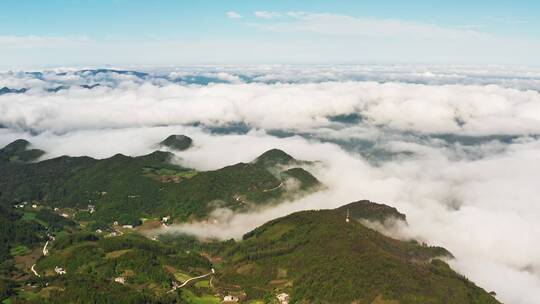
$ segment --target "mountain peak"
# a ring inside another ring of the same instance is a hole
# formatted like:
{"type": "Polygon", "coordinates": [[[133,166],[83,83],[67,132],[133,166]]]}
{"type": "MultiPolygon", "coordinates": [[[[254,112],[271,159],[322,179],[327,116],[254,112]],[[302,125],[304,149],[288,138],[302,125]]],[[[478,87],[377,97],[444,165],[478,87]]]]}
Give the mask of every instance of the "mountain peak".
{"type": "Polygon", "coordinates": [[[193,140],[189,137],[185,135],[170,135],[164,140],[159,143],[159,145],[167,147],[175,150],[182,151],[186,150],[192,146],[193,140]]]}
{"type": "Polygon", "coordinates": [[[30,144],[30,142],[24,139],[18,139],[14,141],[5,146],[2,150],[4,152],[12,153],[19,152],[26,150],[27,148],[30,144]]]}
{"type": "Polygon", "coordinates": [[[271,221],[246,234],[242,240],[229,249],[224,257],[226,264],[220,276],[220,284],[225,283],[229,286],[241,286],[248,296],[254,298],[261,297],[275,287],[290,294],[295,302],[304,303],[473,303],[498,303],[491,295],[451,269],[441,258],[451,258],[451,254],[443,248],[393,239],[365,226],[360,221],[346,221],[346,209],[349,213],[370,214],[376,211],[384,213],[401,214],[390,207],[361,200],[336,209],[301,211],[271,221]]]}
{"type": "Polygon", "coordinates": [[[399,220],[406,221],[406,215],[400,212],[395,208],[384,204],[380,204],[372,202],[368,200],[362,200],[354,202],[342,206],[336,209],[336,210],[344,212],[348,212],[350,217],[354,219],[363,219],[373,221],[378,221],[383,222],[389,218],[394,218],[399,220]]]}
{"type": "Polygon", "coordinates": [[[295,160],[294,158],[285,152],[279,149],[272,149],[265,152],[258,157],[255,161],[255,163],[265,165],[263,166],[285,165],[295,160]]]}
{"type": "Polygon", "coordinates": [[[43,155],[45,151],[37,149],[28,149],[32,143],[24,139],[18,139],[3,147],[5,148],[0,149],[0,160],[11,162],[11,161],[18,162],[28,162],[33,161],[37,159],[43,155]]]}

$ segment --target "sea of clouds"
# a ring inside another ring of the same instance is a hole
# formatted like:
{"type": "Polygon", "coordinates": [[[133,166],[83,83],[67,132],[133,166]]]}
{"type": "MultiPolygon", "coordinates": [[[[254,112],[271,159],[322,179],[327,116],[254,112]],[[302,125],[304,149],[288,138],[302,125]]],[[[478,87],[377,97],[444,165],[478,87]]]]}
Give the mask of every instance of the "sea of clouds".
{"type": "Polygon", "coordinates": [[[177,154],[181,164],[203,170],[215,169],[233,163],[250,161],[266,150],[279,147],[298,159],[322,161],[310,170],[326,185],[327,189],[297,200],[248,214],[233,215],[225,211],[215,215],[223,220],[213,224],[193,223],[173,228],[204,237],[235,238],[271,219],[299,210],[317,208],[332,208],[357,200],[366,199],[394,206],[407,215],[408,225],[392,232],[395,237],[416,239],[447,248],[457,257],[450,265],[485,289],[496,291],[500,300],[509,303],[535,303],[540,297],[540,109],[540,70],[531,68],[386,65],[355,66],[211,66],[171,68],[140,68],[133,72],[126,70],[85,70],[69,68],[35,72],[0,72],[0,146],[24,137],[47,152],[45,159],[62,155],[87,155],[103,159],[118,153],[137,155],[152,152],[155,143],[172,134],[187,134],[195,140],[195,148],[177,154]]]}

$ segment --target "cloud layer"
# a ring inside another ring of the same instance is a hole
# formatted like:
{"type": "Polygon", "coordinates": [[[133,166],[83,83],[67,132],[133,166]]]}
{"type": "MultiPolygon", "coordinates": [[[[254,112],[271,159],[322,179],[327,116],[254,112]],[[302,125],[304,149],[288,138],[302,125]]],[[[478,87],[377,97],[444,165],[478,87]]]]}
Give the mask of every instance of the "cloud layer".
{"type": "MultiPolygon", "coordinates": [[[[319,132],[323,130],[346,129],[334,134],[339,137],[345,132],[355,132],[360,128],[358,135],[369,130],[376,133],[381,131],[412,132],[426,134],[453,134],[471,136],[510,135],[540,135],[540,94],[534,90],[522,90],[494,85],[470,85],[460,84],[429,86],[415,83],[338,81],[294,84],[245,81],[238,75],[223,72],[189,75],[173,72],[165,76],[128,72],[114,72],[84,71],[75,73],[15,74],[7,73],[0,78],[0,85],[16,89],[29,89],[24,94],[0,94],[0,125],[10,128],[35,132],[50,131],[58,133],[99,128],[123,128],[143,126],[201,124],[220,126],[235,123],[242,123],[254,128],[270,130],[283,129],[299,132],[319,132]],[[338,124],[332,119],[337,116],[356,117],[358,121],[351,125],[338,124]],[[183,85],[187,80],[196,83],[215,82],[209,85],[183,85]]],[[[271,77],[272,72],[257,78],[271,77]]]]}
{"type": "Polygon", "coordinates": [[[0,88],[29,89],[22,93],[4,93],[0,98],[0,146],[22,136],[48,152],[46,158],[64,154],[106,157],[119,153],[138,155],[151,152],[154,144],[172,133],[185,133],[195,139],[195,148],[178,154],[182,164],[204,170],[250,160],[269,148],[281,148],[298,159],[319,160],[323,163],[311,170],[329,188],[299,200],[254,213],[232,216],[225,211],[216,217],[221,220],[214,224],[191,223],[177,229],[203,236],[237,237],[268,220],[298,210],[314,208],[332,208],[362,198],[392,205],[407,214],[409,225],[391,233],[396,237],[417,239],[446,247],[458,258],[451,262],[456,269],[486,289],[496,291],[501,300],[508,303],[532,303],[540,297],[540,223],[540,191],[537,187],[540,169],[540,114],[539,71],[532,69],[453,67],[362,66],[314,67],[222,67],[152,69],[140,72],[82,71],[64,69],[31,74],[18,72],[0,74],[0,88]]]}

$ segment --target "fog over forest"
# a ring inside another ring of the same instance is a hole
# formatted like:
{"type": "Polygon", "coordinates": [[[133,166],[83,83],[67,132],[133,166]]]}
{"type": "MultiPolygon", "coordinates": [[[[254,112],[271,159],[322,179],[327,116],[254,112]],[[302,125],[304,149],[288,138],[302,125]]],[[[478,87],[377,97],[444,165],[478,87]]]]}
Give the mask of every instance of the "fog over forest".
{"type": "Polygon", "coordinates": [[[217,224],[194,223],[174,227],[179,231],[207,237],[236,238],[271,219],[299,210],[333,208],[356,200],[365,199],[393,206],[407,215],[407,224],[383,232],[402,239],[415,239],[447,248],[457,258],[449,261],[452,267],[487,290],[496,290],[499,299],[506,303],[531,303],[540,298],[540,187],[540,69],[496,67],[387,65],[285,66],[210,66],[167,68],[120,68],[113,70],[83,70],[64,68],[35,72],[0,72],[0,147],[18,138],[26,138],[36,147],[47,151],[43,159],[65,155],[104,158],[117,154],[142,155],[153,151],[156,143],[171,134],[185,134],[194,139],[195,148],[176,153],[174,162],[201,170],[215,169],[239,162],[248,162],[270,148],[282,149],[297,159],[318,161],[311,170],[327,188],[302,198],[252,213],[235,215],[221,208],[214,216],[220,220],[217,224]]]}

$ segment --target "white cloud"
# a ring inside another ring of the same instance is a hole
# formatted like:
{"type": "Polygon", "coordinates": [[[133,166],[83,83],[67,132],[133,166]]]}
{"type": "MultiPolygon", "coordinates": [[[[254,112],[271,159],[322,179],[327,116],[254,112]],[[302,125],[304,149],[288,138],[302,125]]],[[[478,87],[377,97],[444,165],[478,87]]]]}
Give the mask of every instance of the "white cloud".
{"type": "MultiPolygon", "coordinates": [[[[521,91],[497,86],[457,85],[432,86],[398,83],[350,82],[337,82],[294,84],[263,84],[259,83],[217,84],[204,87],[179,85],[168,82],[163,84],[144,81],[134,76],[114,74],[100,80],[113,88],[102,86],[90,91],[76,87],[51,94],[37,88],[24,94],[10,95],[0,95],[0,124],[13,128],[60,132],[98,128],[119,128],[168,124],[188,124],[198,122],[214,125],[242,122],[261,129],[291,129],[299,131],[311,131],[332,126],[327,116],[355,113],[364,118],[361,127],[366,128],[382,127],[401,132],[415,132],[423,134],[494,135],[517,135],[540,134],[540,93],[536,91],[521,91]]],[[[216,78],[239,81],[237,78],[217,73],[216,78]]]]}
{"type": "MultiPolygon", "coordinates": [[[[474,39],[489,37],[487,34],[467,29],[460,29],[438,26],[438,25],[405,21],[393,19],[380,19],[368,17],[355,17],[347,15],[324,13],[289,12],[285,14],[293,19],[292,20],[261,24],[260,28],[270,31],[283,32],[300,32],[339,36],[375,37],[416,39],[453,39],[451,40],[474,39]]],[[[256,12],[255,14],[259,17],[270,19],[276,16],[283,16],[278,12],[256,12]]]]}
{"type": "MultiPolygon", "coordinates": [[[[205,236],[218,236],[224,238],[238,237],[249,230],[269,220],[297,210],[331,208],[360,199],[369,199],[391,205],[406,213],[409,224],[399,235],[414,238],[447,248],[458,258],[452,262],[453,267],[489,291],[495,290],[503,302],[530,304],[540,295],[540,265],[537,260],[540,250],[535,241],[540,237],[540,226],[537,220],[540,213],[536,178],[539,169],[540,140],[519,142],[509,145],[505,152],[488,152],[497,149],[486,149],[481,159],[460,159],[458,150],[418,143],[415,156],[391,161],[375,167],[358,155],[348,153],[333,144],[315,142],[298,137],[282,138],[271,137],[260,131],[242,135],[213,136],[192,127],[166,127],[138,128],[107,130],[77,131],[62,135],[44,133],[29,139],[38,147],[53,151],[52,155],[91,155],[103,157],[119,152],[135,155],[151,152],[153,144],[170,134],[184,133],[195,139],[195,149],[179,153],[183,164],[202,169],[214,169],[241,161],[248,162],[267,149],[279,147],[299,159],[322,160],[325,165],[310,169],[329,189],[299,200],[251,214],[219,217],[220,222],[212,225],[198,223],[177,227],[182,231],[205,236]],[[508,168],[512,168],[512,174],[508,175],[508,168]],[[514,284],[507,283],[510,276],[514,284]]],[[[399,142],[395,142],[394,151],[401,149],[410,151],[411,147],[399,142]]],[[[22,134],[9,134],[10,139],[22,134]]],[[[6,140],[6,133],[0,137],[6,140]]]]}
{"type": "Polygon", "coordinates": [[[228,11],[227,13],[226,11],[226,16],[232,19],[238,19],[244,17],[238,13],[234,11],[228,11]]]}
{"type": "Polygon", "coordinates": [[[489,291],[495,290],[503,302],[514,303],[533,303],[540,294],[540,264],[537,259],[540,254],[540,250],[535,241],[540,235],[540,226],[536,220],[540,211],[537,200],[531,199],[539,194],[534,182],[538,172],[540,141],[513,144],[506,153],[498,154],[487,153],[480,159],[453,160],[457,151],[433,147],[423,147],[423,153],[410,158],[388,162],[381,166],[372,166],[356,155],[349,154],[333,145],[310,142],[299,138],[278,139],[255,133],[241,136],[211,137],[203,139],[200,149],[181,154],[187,164],[207,164],[219,159],[219,166],[226,163],[215,151],[238,158],[242,154],[246,162],[259,153],[271,147],[281,148],[298,158],[323,161],[327,165],[311,171],[330,189],[290,203],[251,214],[245,214],[224,218],[216,217],[220,221],[214,224],[196,223],[178,226],[173,229],[206,237],[218,237],[226,239],[240,236],[249,230],[269,220],[297,210],[327,208],[333,208],[345,203],[365,198],[389,204],[406,213],[409,224],[400,234],[405,238],[412,237],[429,243],[446,247],[458,258],[451,263],[454,267],[489,291]],[[512,277],[515,283],[508,284],[507,277],[512,277]],[[508,167],[512,167],[512,177],[508,176],[508,167]]]}
{"type": "Polygon", "coordinates": [[[280,17],[284,14],[278,12],[268,11],[255,11],[254,14],[256,17],[266,19],[270,19],[278,17],[280,17]]]}
{"type": "Polygon", "coordinates": [[[317,67],[258,66],[254,67],[206,67],[166,70],[171,79],[151,76],[143,79],[134,76],[105,73],[77,75],[46,72],[39,78],[19,72],[0,74],[0,85],[33,88],[25,94],[0,95],[0,124],[8,128],[0,128],[0,146],[22,136],[49,152],[46,157],[64,155],[87,155],[103,158],[119,153],[138,155],[151,152],[154,144],[171,134],[185,133],[195,139],[194,149],[178,153],[183,164],[205,170],[251,160],[269,148],[281,148],[298,159],[321,160],[324,164],[310,169],[329,189],[298,200],[252,214],[225,217],[216,225],[191,224],[179,228],[195,234],[235,237],[268,220],[298,210],[313,208],[329,208],[360,199],[369,199],[394,206],[407,215],[409,225],[393,233],[404,238],[412,237],[446,247],[458,258],[451,265],[484,288],[496,291],[500,300],[507,303],[532,304],[540,295],[540,248],[536,240],[540,239],[538,173],[540,169],[540,138],[528,134],[540,134],[540,92],[527,88],[538,88],[539,70],[529,69],[389,66],[317,67]],[[258,128],[243,135],[212,135],[198,127],[181,126],[197,121],[213,126],[242,121],[258,128]],[[181,85],[172,82],[179,77],[188,77],[194,75],[215,77],[233,84],[181,85]],[[475,145],[448,142],[432,134],[479,136],[475,145]],[[41,88],[97,82],[105,85],[91,90],[74,87],[54,94],[41,88]],[[360,114],[361,121],[343,125],[328,121],[328,115],[360,114]],[[274,129],[312,135],[279,138],[267,134],[274,129]],[[482,136],[514,135],[514,140],[500,142],[482,136]],[[242,83],[249,77],[268,82],[242,83]],[[381,82],[356,80],[370,77],[381,82]],[[337,141],[340,145],[320,141],[337,141]],[[376,162],[361,155],[377,158],[376,162]]]}
{"type": "Polygon", "coordinates": [[[85,45],[91,42],[92,40],[85,36],[72,36],[68,37],[58,36],[42,36],[30,35],[28,36],[0,36],[0,50],[19,49],[44,48],[51,48],[68,47],[85,45]]]}
{"type": "Polygon", "coordinates": [[[286,13],[287,16],[295,18],[300,18],[305,16],[311,14],[310,12],[300,11],[290,11],[286,13]]]}

